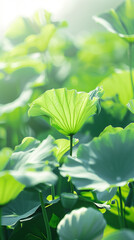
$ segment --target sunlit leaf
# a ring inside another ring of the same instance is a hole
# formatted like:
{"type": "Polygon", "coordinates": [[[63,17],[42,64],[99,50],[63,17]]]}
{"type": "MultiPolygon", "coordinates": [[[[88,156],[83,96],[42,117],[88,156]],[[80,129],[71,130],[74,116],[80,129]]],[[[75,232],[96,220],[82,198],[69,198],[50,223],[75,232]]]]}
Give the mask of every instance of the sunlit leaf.
{"type": "Polygon", "coordinates": [[[0,205],[2,205],[6,204],[10,201],[16,198],[19,193],[23,190],[25,186],[19,182],[17,181],[16,180],[11,174],[6,171],[2,171],[1,173],[0,171],[0,205]]]}
{"type": "Polygon", "coordinates": [[[68,240],[72,239],[87,240],[98,240],[102,239],[104,229],[106,225],[106,223],[104,219],[102,214],[98,211],[92,208],[79,208],[81,209],[74,210],[70,213],[68,214],[62,219],[57,228],[57,231],[59,235],[59,239],[62,240],[68,240]]]}
{"type": "Polygon", "coordinates": [[[58,165],[56,158],[55,158],[53,153],[54,143],[54,139],[50,136],[42,142],[39,141],[31,137],[24,138],[21,144],[15,148],[15,150],[11,156],[8,163],[6,167],[6,170],[10,170],[10,174],[17,180],[23,184],[28,187],[37,185],[37,184],[41,183],[50,184],[54,184],[57,179],[56,175],[51,172],[51,168],[52,169],[58,165]]]}
{"type": "MultiPolygon", "coordinates": [[[[66,139],[57,139],[56,141],[55,139],[55,144],[58,146],[54,148],[54,152],[56,157],[57,157],[58,161],[60,161],[60,160],[65,153],[70,149],[70,140],[66,139]]],[[[75,146],[79,141],[78,139],[73,139],[73,146],[75,146]]]]}
{"type": "Polygon", "coordinates": [[[129,124],[126,128],[119,131],[115,131],[108,133],[106,130],[100,137],[94,138],[90,143],[83,145],[85,144],[79,146],[77,154],[77,158],[69,157],[66,162],[62,166],[60,170],[63,177],[64,176],[70,176],[75,186],[79,189],[85,189],[94,188],[99,191],[103,191],[110,187],[115,186],[121,186],[125,185],[129,181],[134,180],[134,163],[133,159],[134,153],[134,124],[129,124]]]}
{"type": "Polygon", "coordinates": [[[52,37],[56,30],[55,26],[52,24],[48,24],[42,28],[40,33],[36,35],[30,35],[26,38],[24,42],[16,46],[9,54],[10,57],[25,56],[28,54],[39,52],[41,52],[45,51],[52,37]]]}
{"type": "MultiPolygon", "coordinates": [[[[90,97],[90,93],[80,92],[75,91],[77,90],[69,90],[62,88],[60,89],[55,89],[49,90],[47,91],[32,103],[30,107],[29,114],[31,116],[41,116],[39,115],[47,116],[49,117],[51,121],[51,125],[53,126],[59,131],[65,135],[73,135],[79,131],[79,130],[87,119],[91,116],[95,114],[96,110],[96,106],[98,102],[98,98],[96,97],[91,100],[90,97]]],[[[100,91],[101,93],[101,87],[100,89],[99,87],[98,92],[100,91]]]]}
{"type": "Polygon", "coordinates": [[[31,20],[25,17],[19,17],[14,21],[13,21],[6,31],[5,36],[10,39],[13,43],[19,43],[23,41],[24,41],[25,38],[30,34],[36,33],[35,32],[34,26],[32,26],[32,21],[29,21],[31,20]]]}
{"type": "MultiPolygon", "coordinates": [[[[130,79],[130,75],[129,71],[117,71],[105,79],[101,82],[101,86],[103,86],[104,92],[103,99],[108,100],[110,101],[110,97],[118,97],[119,100],[125,107],[128,102],[128,101],[132,99],[133,95],[133,93],[130,79]]],[[[134,76],[134,71],[133,73],[133,78],[134,76]]]]}
{"type": "Polygon", "coordinates": [[[101,16],[95,17],[94,18],[95,20],[101,24],[107,29],[111,32],[118,34],[120,37],[128,41],[129,42],[134,42],[134,14],[133,16],[134,8],[134,0],[125,0],[116,10],[112,9],[108,12],[100,15],[101,16]]]}

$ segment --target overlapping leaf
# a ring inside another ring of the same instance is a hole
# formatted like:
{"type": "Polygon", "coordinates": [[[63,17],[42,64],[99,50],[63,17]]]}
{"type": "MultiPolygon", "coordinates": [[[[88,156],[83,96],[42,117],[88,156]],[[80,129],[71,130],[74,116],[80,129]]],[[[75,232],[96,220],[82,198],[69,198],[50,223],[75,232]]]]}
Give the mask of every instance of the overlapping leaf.
{"type": "Polygon", "coordinates": [[[64,215],[66,216],[62,219],[57,228],[57,231],[59,235],[59,239],[62,240],[68,240],[72,239],[87,240],[98,240],[102,239],[104,229],[106,225],[106,223],[104,219],[102,214],[98,211],[92,208],[83,208],[85,207],[76,210],[73,210],[70,214],[64,215]]]}
{"type": "Polygon", "coordinates": [[[32,103],[30,107],[29,114],[31,116],[41,116],[39,115],[47,116],[49,117],[51,121],[51,125],[53,126],[59,131],[65,135],[73,135],[78,132],[78,131],[89,117],[95,114],[96,110],[96,106],[98,102],[97,92],[101,95],[102,93],[102,89],[100,88],[97,89],[96,96],[92,99],[91,100],[90,93],[80,92],[75,91],[77,90],[69,90],[62,88],[60,89],[52,89],[47,91],[32,103]]]}
{"type": "Polygon", "coordinates": [[[134,238],[134,231],[126,229],[122,229],[124,230],[119,230],[111,234],[106,237],[103,238],[103,240],[114,240],[112,239],[117,240],[133,240],[134,238]]]}
{"type": "Polygon", "coordinates": [[[133,16],[134,8],[134,0],[125,0],[116,10],[112,9],[108,12],[100,15],[101,16],[95,17],[94,18],[95,20],[101,24],[107,29],[111,32],[118,34],[120,37],[128,41],[129,42],[134,42],[134,14],[133,16]]]}
{"type": "Polygon", "coordinates": [[[5,171],[1,171],[3,172],[0,172],[0,205],[3,205],[16,198],[20,192],[24,189],[25,185],[20,183],[21,182],[19,182],[9,173],[5,171]]]}
{"type": "Polygon", "coordinates": [[[24,139],[20,145],[16,147],[13,153],[10,158],[7,158],[7,151],[3,150],[0,155],[1,159],[1,163],[0,167],[2,171],[0,173],[0,204],[2,205],[7,203],[11,200],[17,197],[18,194],[22,191],[24,187],[32,187],[41,183],[48,185],[54,184],[56,182],[57,178],[55,174],[50,171],[57,165],[57,161],[53,154],[54,143],[54,139],[50,136],[42,142],[30,137],[24,139]]]}
{"type": "MultiPolygon", "coordinates": [[[[104,92],[103,98],[109,100],[110,97],[114,97],[118,96],[120,102],[125,106],[127,106],[126,105],[131,98],[132,100],[133,94],[130,78],[130,74],[129,71],[121,71],[119,72],[117,71],[102,81],[101,84],[103,86],[104,92]]],[[[134,71],[133,73],[133,78],[134,76],[134,71]]]]}
{"type": "Polygon", "coordinates": [[[129,181],[134,180],[134,163],[133,159],[134,155],[134,124],[130,124],[124,129],[115,131],[114,129],[109,134],[106,130],[100,137],[94,139],[88,144],[84,144],[79,146],[77,154],[77,158],[68,157],[67,162],[62,166],[60,170],[62,175],[65,176],[70,175],[74,184],[78,189],[85,189],[94,188],[98,190],[98,191],[102,191],[112,186],[121,186],[125,185],[129,181]]]}
{"type": "Polygon", "coordinates": [[[11,175],[17,180],[23,184],[28,187],[36,185],[40,183],[53,184],[54,184],[57,178],[56,177],[50,170],[57,166],[58,164],[56,159],[53,154],[54,143],[54,139],[50,136],[42,142],[30,137],[25,138],[20,145],[16,147],[14,152],[11,157],[6,167],[6,170],[10,170],[11,175]]]}
{"type": "MultiPolygon", "coordinates": [[[[60,160],[65,153],[70,149],[70,140],[66,139],[57,139],[56,141],[55,139],[55,144],[58,146],[54,148],[54,152],[56,157],[57,157],[58,161],[60,161],[60,160]]],[[[79,141],[79,140],[75,138],[74,140],[73,138],[73,146],[75,146],[79,141]]]]}
{"type": "MultiPolygon", "coordinates": [[[[39,193],[36,191],[31,191],[23,190],[19,195],[14,201],[12,201],[5,206],[3,207],[2,216],[2,225],[11,226],[17,223],[18,220],[22,219],[27,218],[37,211],[40,205],[39,193]]],[[[58,200],[59,199],[48,202],[46,199],[48,192],[46,189],[43,192],[44,203],[50,204],[54,203],[58,201],[58,200]]]]}

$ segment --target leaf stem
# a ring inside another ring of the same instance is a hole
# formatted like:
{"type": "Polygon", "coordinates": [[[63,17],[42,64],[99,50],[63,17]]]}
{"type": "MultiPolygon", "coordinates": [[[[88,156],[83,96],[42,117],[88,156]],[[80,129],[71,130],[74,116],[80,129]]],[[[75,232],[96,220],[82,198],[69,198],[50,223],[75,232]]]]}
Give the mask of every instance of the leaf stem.
{"type": "Polygon", "coordinates": [[[132,68],[132,49],[133,43],[130,42],[129,45],[129,63],[130,77],[131,83],[133,95],[133,99],[134,97],[134,85],[133,81],[132,68]]]}
{"type": "Polygon", "coordinates": [[[73,135],[70,135],[70,156],[72,156],[73,146],[73,135]]]}
{"type": "Polygon", "coordinates": [[[41,191],[39,194],[41,205],[43,217],[46,229],[47,235],[47,240],[52,240],[51,232],[49,223],[47,214],[45,206],[43,199],[43,196],[41,191]]]}
{"type": "MultiPolygon", "coordinates": [[[[70,156],[72,156],[73,146],[73,135],[70,134],[70,156]]],[[[70,179],[70,186],[72,194],[74,191],[74,187],[70,179]]]]}
{"type": "Polygon", "coordinates": [[[124,213],[123,209],[122,198],[121,187],[119,187],[119,191],[120,205],[120,209],[121,223],[121,228],[125,227],[124,226],[124,214],[122,213],[124,213]]]}
{"type": "Polygon", "coordinates": [[[56,199],[55,198],[55,190],[54,185],[51,186],[51,190],[52,200],[56,199]]]}

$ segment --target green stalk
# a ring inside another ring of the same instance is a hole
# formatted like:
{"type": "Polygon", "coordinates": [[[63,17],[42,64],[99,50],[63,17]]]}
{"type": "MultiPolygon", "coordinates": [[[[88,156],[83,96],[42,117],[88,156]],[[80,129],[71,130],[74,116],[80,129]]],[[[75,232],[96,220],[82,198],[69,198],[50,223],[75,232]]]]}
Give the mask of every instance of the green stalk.
{"type": "MultiPolygon", "coordinates": [[[[73,146],[73,135],[70,135],[70,156],[72,156],[73,146]]],[[[74,191],[74,187],[70,179],[70,186],[72,194],[74,191]]]]}
{"type": "Polygon", "coordinates": [[[54,185],[51,186],[51,190],[52,200],[56,199],[55,198],[55,190],[54,185]]]}
{"type": "Polygon", "coordinates": [[[73,144],[73,135],[70,135],[70,156],[72,156],[73,144]]]}
{"type": "Polygon", "coordinates": [[[43,217],[46,229],[47,236],[47,240],[52,240],[51,232],[49,223],[46,210],[44,203],[43,198],[42,192],[39,193],[39,194],[41,205],[43,217]]]}
{"type": "Polygon", "coordinates": [[[121,228],[125,227],[124,226],[124,213],[123,206],[122,202],[123,204],[122,199],[121,187],[119,187],[119,191],[120,205],[120,209],[121,223],[121,228]]]}
{"type": "Polygon", "coordinates": [[[130,42],[129,45],[129,64],[130,74],[131,85],[132,87],[133,97],[134,99],[134,85],[133,81],[132,68],[132,47],[133,43],[130,42]]]}

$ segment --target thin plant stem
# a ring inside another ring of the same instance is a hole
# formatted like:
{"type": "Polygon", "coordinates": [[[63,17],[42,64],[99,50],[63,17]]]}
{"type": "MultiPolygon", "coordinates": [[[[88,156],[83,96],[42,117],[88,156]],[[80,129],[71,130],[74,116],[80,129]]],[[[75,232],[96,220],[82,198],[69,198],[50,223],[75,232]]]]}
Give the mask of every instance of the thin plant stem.
{"type": "Polygon", "coordinates": [[[129,63],[130,77],[131,83],[133,95],[133,99],[134,97],[134,85],[133,80],[132,67],[132,49],[133,43],[130,42],[129,45],[129,63]]]}
{"type": "Polygon", "coordinates": [[[124,214],[123,205],[122,198],[121,187],[119,187],[119,191],[120,205],[120,209],[121,223],[121,228],[125,227],[124,226],[124,214]]]}
{"type": "Polygon", "coordinates": [[[39,194],[41,205],[42,212],[45,225],[46,229],[47,236],[47,240],[52,240],[51,232],[49,223],[47,214],[46,209],[44,204],[42,192],[39,193],[39,194]]]}
{"type": "Polygon", "coordinates": [[[73,146],[73,135],[70,135],[70,156],[72,156],[73,146]]]}
{"type": "MultiPolygon", "coordinates": [[[[72,156],[73,148],[73,135],[70,135],[70,156],[72,156]]],[[[72,194],[74,191],[74,187],[70,179],[70,186],[72,194]]]]}
{"type": "Polygon", "coordinates": [[[56,199],[55,198],[55,190],[54,185],[51,186],[51,190],[52,200],[56,199]]]}

